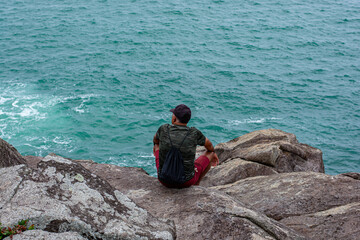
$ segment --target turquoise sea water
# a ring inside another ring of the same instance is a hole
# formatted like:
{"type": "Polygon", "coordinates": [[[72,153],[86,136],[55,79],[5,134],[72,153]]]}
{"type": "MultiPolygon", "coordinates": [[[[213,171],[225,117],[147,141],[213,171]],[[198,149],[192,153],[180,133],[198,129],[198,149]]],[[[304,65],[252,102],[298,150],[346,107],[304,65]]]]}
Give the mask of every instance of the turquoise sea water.
{"type": "Polygon", "coordinates": [[[191,1],[131,0],[74,1],[66,0],[8,1],[0,0],[0,137],[11,143],[24,155],[46,155],[51,152],[76,159],[92,159],[98,162],[141,167],[154,176],[155,170],[152,154],[152,137],[161,124],[170,122],[171,114],[168,110],[181,102],[191,106],[194,115],[189,125],[197,127],[216,145],[257,129],[275,128],[296,134],[299,141],[321,149],[327,173],[332,174],[360,170],[360,2],[356,0],[319,0],[215,1],[197,0],[191,1]]]}

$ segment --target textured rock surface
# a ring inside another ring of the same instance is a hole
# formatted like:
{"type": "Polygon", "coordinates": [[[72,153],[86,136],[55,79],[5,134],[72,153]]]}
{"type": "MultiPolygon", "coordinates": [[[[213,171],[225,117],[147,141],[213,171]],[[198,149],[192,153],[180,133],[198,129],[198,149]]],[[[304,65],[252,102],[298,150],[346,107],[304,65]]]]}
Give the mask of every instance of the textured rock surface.
{"type": "MultiPolygon", "coordinates": [[[[53,233],[40,230],[32,230],[30,231],[26,231],[20,234],[15,235],[13,236],[13,240],[87,240],[79,234],[75,232],[54,233],[53,233]]],[[[7,237],[6,240],[10,240],[10,237],[7,237]]]]}
{"type": "Polygon", "coordinates": [[[272,168],[265,165],[254,162],[244,160],[239,158],[235,158],[228,161],[223,162],[219,166],[210,168],[211,169],[205,176],[200,183],[201,186],[207,186],[205,187],[223,185],[236,182],[236,181],[247,178],[257,176],[277,174],[277,172],[272,168]]]}
{"type": "Polygon", "coordinates": [[[20,154],[13,146],[2,139],[0,137],[0,168],[13,166],[21,164],[26,164],[25,160],[24,159],[20,154]]]}
{"type": "Polygon", "coordinates": [[[0,212],[4,205],[8,203],[9,203],[12,198],[16,193],[18,186],[23,182],[23,178],[17,172],[20,170],[25,169],[24,165],[18,165],[13,167],[0,169],[0,212]]]}
{"type": "MultiPolygon", "coordinates": [[[[348,239],[356,239],[359,234],[360,173],[348,173],[332,176],[320,173],[324,169],[321,151],[304,144],[298,143],[295,135],[274,129],[269,129],[250,133],[215,147],[220,159],[220,165],[211,169],[200,185],[185,189],[169,189],[162,186],[155,178],[150,176],[142,169],[103,164],[98,164],[90,160],[73,160],[60,157],[53,154],[45,158],[29,156],[24,157],[28,165],[17,165],[10,159],[10,167],[0,168],[0,221],[7,225],[11,225],[24,218],[30,218],[30,222],[43,231],[28,231],[18,236],[18,239],[172,239],[348,239]]],[[[204,149],[198,148],[197,155],[204,149]]]]}
{"type": "Polygon", "coordinates": [[[274,168],[274,170],[280,173],[287,172],[312,171],[317,172],[324,172],[324,167],[322,159],[322,153],[320,150],[305,144],[298,143],[294,134],[287,133],[276,129],[266,129],[252,132],[225,143],[221,143],[216,146],[215,149],[219,157],[220,163],[234,158],[238,158],[263,164],[274,168]]]}
{"type": "Polygon", "coordinates": [[[360,202],[357,202],[346,205],[329,209],[328,210],[315,213],[298,216],[291,217],[280,220],[283,223],[302,234],[312,239],[321,239],[325,240],[332,239],[340,239],[355,240],[359,239],[360,233],[360,202]]]}
{"type": "Polygon", "coordinates": [[[0,169],[0,195],[5,197],[1,199],[0,220],[4,226],[10,226],[22,219],[29,219],[31,224],[35,224],[36,228],[50,232],[61,232],[74,231],[87,238],[114,239],[134,239],[142,237],[150,239],[173,239],[176,234],[171,222],[160,221],[145,210],[139,207],[126,196],[113,188],[104,180],[91,173],[80,165],[69,160],[58,156],[47,156],[37,165],[38,171],[22,165],[0,169]]]}
{"type": "Polygon", "coordinates": [[[101,177],[108,180],[110,184],[116,187],[141,206],[147,209],[155,215],[175,220],[179,239],[190,239],[198,234],[203,238],[215,239],[228,237],[238,239],[254,239],[289,238],[289,234],[281,234],[275,235],[264,226],[265,221],[270,227],[274,222],[268,223],[260,212],[264,212],[275,219],[294,230],[300,235],[304,235],[308,239],[356,239],[358,233],[360,192],[359,181],[347,176],[330,176],[325,174],[310,172],[288,173],[244,179],[228,185],[208,188],[194,187],[189,189],[177,190],[164,188],[152,177],[147,175],[141,168],[123,168],[111,165],[84,162],[83,165],[101,177]],[[235,226],[232,219],[227,213],[235,214],[237,220],[235,226]],[[206,226],[202,219],[207,219],[207,223],[213,227],[206,231],[206,226]],[[253,209],[258,216],[251,215],[249,208],[253,209]],[[231,211],[227,212],[218,209],[224,209],[224,204],[231,211]],[[216,191],[224,191],[228,196],[220,194],[216,191]],[[256,228],[251,223],[262,229],[263,233],[256,228]],[[238,220],[250,219],[250,222],[238,220]],[[236,213],[235,209],[243,209],[236,213]],[[224,227],[218,228],[218,223],[224,227]],[[233,230],[237,228],[242,231],[233,230]]]}
{"type": "Polygon", "coordinates": [[[263,212],[268,216],[274,219],[279,220],[286,217],[307,214],[322,211],[339,206],[360,201],[360,181],[348,177],[340,176],[332,176],[320,173],[308,172],[300,172],[298,173],[290,173],[267,176],[249,178],[235,182],[235,183],[222,186],[212,187],[212,188],[223,192],[237,199],[252,209],[263,212]]]}
{"type": "MultiPolygon", "coordinates": [[[[43,157],[33,156],[24,156],[24,158],[28,166],[29,167],[35,169],[37,168],[37,164],[41,162],[44,158],[43,157]]],[[[51,155],[50,153],[49,155],[51,155]]]]}
{"type": "Polygon", "coordinates": [[[113,186],[125,194],[136,203],[157,217],[169,219],[173,220],[176,225],[177,235],[178,239],[303,239],[302,235],[297,234],[290,229],[269,218],[261,214],[246,208],[240,203],[230,197],[219,192],[196,186],[186,189],[169,189],[164,187],[158,182],[156,178],[147,175],[145,171],[137,168],[125,168],[112,165],[84,162],[83,165],[97,175],[105,179],[113,186]]]}

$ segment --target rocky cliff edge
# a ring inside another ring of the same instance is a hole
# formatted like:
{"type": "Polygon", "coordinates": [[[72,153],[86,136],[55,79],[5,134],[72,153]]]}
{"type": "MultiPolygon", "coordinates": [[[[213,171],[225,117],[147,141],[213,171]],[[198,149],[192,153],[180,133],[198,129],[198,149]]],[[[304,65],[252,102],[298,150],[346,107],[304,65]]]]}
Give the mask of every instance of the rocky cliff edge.
{"type": "MultiPolygon", "coordinates": [[[[220,159],[220,165],[211,169],[199,186],[195,186],[185,189],[169,189],[164,187],[153,177],[140,168],[122,167],[106,164],[99,164],[89,160],[73,160],[52,154],[45,157],[21,156],[13,146],[0,139],[0,221],[3,226],[12,226],[22,219],[27,219],[37,228],[14,236],[14,239],[256,239],[357,239],[360,232],[360,173],[346,173],[335,176],[325,174],[321,150],[298,142],[295,135],[274,129],[267,129],[253,132],[227,142],[218,144],[215,149],[220,159]]],[[[198,155],[202,152],[203,148],[198,148],[198,155]]]]}

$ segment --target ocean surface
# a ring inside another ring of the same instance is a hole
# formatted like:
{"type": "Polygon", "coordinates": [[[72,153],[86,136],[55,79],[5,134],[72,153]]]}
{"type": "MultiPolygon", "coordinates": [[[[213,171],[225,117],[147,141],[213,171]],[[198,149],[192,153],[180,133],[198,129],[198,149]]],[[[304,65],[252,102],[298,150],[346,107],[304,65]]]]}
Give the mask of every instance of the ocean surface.
{"type": "Polygon", "coordinates": [[[171,121],[170,109],[183,102],[192,109],[193,115],[189,125],[198,127],[214,144],[227,141],[255,130],[273,128],[296,134],[299,141],[322,150],[326,173],[331,174],[354,171],[360,172],[360,0],[267,0],[263,1],[205,0],[141,0],[100,0],[8,1],[0,0],[0,137],[14,145],[21,154],[44,156],[51,152],[75,159],[90,159],[102,163],[141,167],[152,175],[156,174],[152,152],[152,138],[160,125],[171,121]]]}

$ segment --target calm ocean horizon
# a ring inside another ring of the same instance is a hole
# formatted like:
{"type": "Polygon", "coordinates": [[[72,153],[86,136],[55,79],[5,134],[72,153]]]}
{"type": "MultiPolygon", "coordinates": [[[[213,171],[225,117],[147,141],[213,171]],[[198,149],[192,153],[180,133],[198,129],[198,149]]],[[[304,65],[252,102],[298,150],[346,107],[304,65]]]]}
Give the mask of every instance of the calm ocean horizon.
{"type": "Polygon", "coordinates": [[[355,0],[337,1],[333,0],[307,1],[294,0],[244,1],[211,1],[199,0],[191,1],[129,0],[121,1],[109,0],[71,1],[67,0],[45,1],[0,1],[0,137],[13,145],[24,155],[44,156],[51,152],[75,159],[91,159],[97,162],[128,166],[143,167],[151,176],[156,174],[152,149],[152,138],[160,125],[171,122],[170,109],[183,102],[192,109],[193,115],[189,125],[197,127],[216,145],[256,130],[274,128],[295,134],[299,142],[307,144],[322,150],[326,173],[360,172],[360,3],[355,0]]]}

